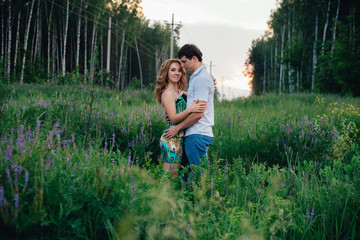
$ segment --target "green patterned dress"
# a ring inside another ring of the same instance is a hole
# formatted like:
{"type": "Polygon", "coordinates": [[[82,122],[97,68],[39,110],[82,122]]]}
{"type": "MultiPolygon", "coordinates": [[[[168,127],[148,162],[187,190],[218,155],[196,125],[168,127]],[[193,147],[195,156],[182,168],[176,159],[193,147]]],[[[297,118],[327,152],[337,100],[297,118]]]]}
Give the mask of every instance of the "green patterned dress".
{"type": "MultiPolygon", "coordinates": [[[[183,144],[184,132],[182,129],[176,136],[170,139],[165,139],[163,135],[161,136],[160,141],[161,155],[161,159],[159,159],[163,162],[174,163],[181,163],[183,151],[183,144]]],[[[182,95],[177,99],[175,103],[176,105],[176,113],[180,113],[186,109],[186,95],[182,95]]],[[[168,127],[163,131],[165,132],[170,126],[175,125],[170,122],[168,127]]]]}

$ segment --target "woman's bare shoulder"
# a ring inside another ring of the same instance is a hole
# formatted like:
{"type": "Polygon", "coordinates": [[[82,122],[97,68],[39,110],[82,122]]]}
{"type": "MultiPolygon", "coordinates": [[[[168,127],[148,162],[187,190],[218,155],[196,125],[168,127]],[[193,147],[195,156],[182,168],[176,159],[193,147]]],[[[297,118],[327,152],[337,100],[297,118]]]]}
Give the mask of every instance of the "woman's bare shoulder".
{"type": "Polygon", "coordinates": [[[172,101],[176,98],[175,97],[171,90],[169,89],[165,89],[161,96],[161,100],[163,104],[164,102],[165,101],[172,101]]]}

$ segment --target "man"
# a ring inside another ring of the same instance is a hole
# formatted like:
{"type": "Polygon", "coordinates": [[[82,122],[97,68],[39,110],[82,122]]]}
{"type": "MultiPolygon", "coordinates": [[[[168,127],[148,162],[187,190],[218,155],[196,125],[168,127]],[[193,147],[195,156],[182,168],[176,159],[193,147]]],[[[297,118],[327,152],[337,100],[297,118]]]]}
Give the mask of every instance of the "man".
{"type": "Polygon", "coordinates": [[[186,44],[178,51],[178,58],[182,61],[182,66],[189,72],[193,73],[190,78],[187,96],[187,107],[191,106],[193,102],[198,100],[202,102],[206,103],[206,108],[204,113],[192,113],[182,122],[176,125],[171,126],[166,132],[165,137],[171,138],[177,134],[181,129],[186,129],[184,142],[185,152],[189,160],[189,163],[195,165],[199,165],[201,160],[207,157],[207,151],[212,142],[213,136],[212,127],[214,124],[214,106],[213,102],[214,98],[214,86],[213,79],[202,64],[202,54],[198,47],[192,44],[186,44]]]}

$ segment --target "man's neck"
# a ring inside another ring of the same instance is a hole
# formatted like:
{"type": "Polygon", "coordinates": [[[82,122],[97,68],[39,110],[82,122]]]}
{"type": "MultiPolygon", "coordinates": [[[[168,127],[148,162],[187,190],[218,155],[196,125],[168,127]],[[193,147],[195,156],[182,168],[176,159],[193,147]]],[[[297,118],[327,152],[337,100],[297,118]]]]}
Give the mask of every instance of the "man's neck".
{"type": "Polygon", "coordinates": [[[202,66],[202,62],[197,62],[195,66],[194,71],[195,73],[198,69],[198,68],[202,66]]]}

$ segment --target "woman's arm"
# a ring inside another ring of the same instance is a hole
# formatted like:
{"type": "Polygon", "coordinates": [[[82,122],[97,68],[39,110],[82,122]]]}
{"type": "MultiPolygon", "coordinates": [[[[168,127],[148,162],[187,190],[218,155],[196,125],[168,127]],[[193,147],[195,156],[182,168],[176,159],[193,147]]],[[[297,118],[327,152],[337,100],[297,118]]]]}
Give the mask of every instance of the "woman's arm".
{"type": "Polygon", "coordinates": [[[190,113],[197,112],[204,112],[206,107],[206,104],[201,103],[200,104],[198,100],[193,103],[190,107],[183,111],[179,113],[176,113],[176,107],[175,100],[176,100],[173,95],[169,92],[164,91],[161,97],[161,101],[170,120],[173,124],[177,124],[184,120],[190,113]]]}

